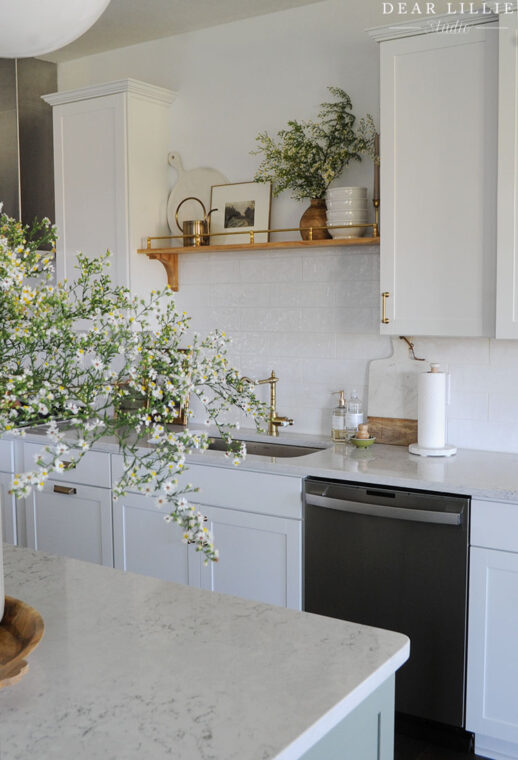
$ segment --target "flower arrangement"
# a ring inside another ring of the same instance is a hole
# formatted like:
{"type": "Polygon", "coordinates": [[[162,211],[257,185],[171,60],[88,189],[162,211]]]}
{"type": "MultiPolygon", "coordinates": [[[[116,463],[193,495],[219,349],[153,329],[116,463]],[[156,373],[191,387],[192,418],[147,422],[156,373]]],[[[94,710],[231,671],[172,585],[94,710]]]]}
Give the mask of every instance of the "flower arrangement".
{"type": "Polygon", "coordinates": [[[352,110],[352,103],[348,94],[339,87],[328,87],[329,92],[336,98],[335,102],[322,103],[318,115],[318,121],[288,121],[288,127],[277,132],[277,141],[266,132],[259,133],[256,139],[259,148],[251,153],[255,155],[264,154],[254,179],[259,182],[272,182],[274,195],[278,195],[285,190],[291,190],[293,199],[323,199],[330,183],[354,160],[360,161],[363,153],[375,158],[374,142],[376,131],[372,116],[368,115],[357,122],[352,110]]]}
{"type": "Polygon", "coordinates": [[[255,418],[257,427],[266,414],[265,407],[255,397],[251,388],[228,363],[226,355],[227,337],[217,330],[203,339],[197,334],[186,344],[189,317],[176,311],[171,291],[152,292],[147,300],[133,297],[127,288],[113,285],[107,273],[109,252],[95,260],[79,255],[75,282],[54,284],[52,256],[39,250],[55,243],[56,231],[47,218],[30,229],[2,213],[0,225],[0,431],[23,435],[28,426],[46,422],[48,442],[36,459],[34,470],[16,475],[11,488],[16,495],[24,497],[34,488],[42,490],[51,473],[65,470],[64,457],[74,467],[90,447],[103,436],[115,436],[125,463],[125,472],[113,490],[116,499],[130,488],[149,495],[165,513],[165,521],[180,524],[184,540],[205,554],[206,561],[219,557],[203,517],[189,499],[197,489],[191,484],[180,485],[178,478],[184,472],[187,453],[208,448],[209,435],[188,430],[169,430],[167,424],[194,394],[205,407],[207,424],[215,424],[229,445],[227,453],[237,465],[247,453],[244,443],[233,441],[229,430],[238,425],[223,425],[222,418],[234,406],[255,418]],[[138,397],[142,404],[127,403],[138,397]]]}

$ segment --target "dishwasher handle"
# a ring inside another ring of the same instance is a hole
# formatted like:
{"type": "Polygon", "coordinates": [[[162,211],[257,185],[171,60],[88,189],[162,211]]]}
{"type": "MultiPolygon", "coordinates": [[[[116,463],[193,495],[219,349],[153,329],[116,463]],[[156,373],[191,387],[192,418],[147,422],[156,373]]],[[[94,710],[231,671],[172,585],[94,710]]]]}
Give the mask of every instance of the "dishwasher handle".
{"type": "Polygon", "coordinates": [[[306,505],[321,507],[368,516],[379,517],[416,522],[441,524],[459,527],[462,523],[462,512],[448,512],[397,507],[368,503],[349,501],[312,494],[306,494],[306,505]]]}

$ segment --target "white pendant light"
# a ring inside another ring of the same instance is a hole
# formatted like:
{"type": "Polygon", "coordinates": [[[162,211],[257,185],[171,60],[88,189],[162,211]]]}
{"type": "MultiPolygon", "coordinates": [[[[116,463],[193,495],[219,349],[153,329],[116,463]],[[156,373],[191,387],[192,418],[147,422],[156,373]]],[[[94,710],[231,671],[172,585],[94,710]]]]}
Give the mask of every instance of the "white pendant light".
{"type": "Polygon", "coordinates": [[[0,58],[21,58],[42,55],[58,49],[78,38],[92,26],[109,4],[110,0],[0,0],[0,58]]]}

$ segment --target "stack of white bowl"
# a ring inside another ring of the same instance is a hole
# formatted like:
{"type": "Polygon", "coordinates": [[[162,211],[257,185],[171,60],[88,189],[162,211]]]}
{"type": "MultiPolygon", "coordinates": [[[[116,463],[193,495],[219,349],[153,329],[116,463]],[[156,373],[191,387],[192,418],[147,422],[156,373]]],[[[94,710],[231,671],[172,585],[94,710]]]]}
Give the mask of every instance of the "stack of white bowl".
{"type": "MultiPolygon", "coordinates": [[[[361,187],[335,187],[327,190],[326,196],[327,218],[327,224],[331,227],[337,225],[356,224],[363,224],[368,223],[367,188],[361,187]]],[[[345,227],[328,230],[333,238],[345,238],[360,237],[366,234],[367,227],[345,227]]]]}

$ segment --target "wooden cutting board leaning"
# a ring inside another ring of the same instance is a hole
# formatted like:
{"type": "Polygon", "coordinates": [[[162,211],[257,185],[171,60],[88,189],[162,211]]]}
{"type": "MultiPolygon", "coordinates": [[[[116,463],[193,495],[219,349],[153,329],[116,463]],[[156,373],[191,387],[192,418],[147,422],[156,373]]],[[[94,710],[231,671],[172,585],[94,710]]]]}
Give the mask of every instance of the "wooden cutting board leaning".
{"type": "Polygon", "coordinates": [[[400,337],[392,337],[393,354],[388,358],[373,360],[369,363],[368,382],[368,401],[367,406],[369,426],[372,435],[376,437],[378,443],[406,446],[417,441],[417,375],[425,370],[426,366],[423,361],[414,359],[408,343],[400,337]]]}

